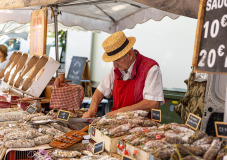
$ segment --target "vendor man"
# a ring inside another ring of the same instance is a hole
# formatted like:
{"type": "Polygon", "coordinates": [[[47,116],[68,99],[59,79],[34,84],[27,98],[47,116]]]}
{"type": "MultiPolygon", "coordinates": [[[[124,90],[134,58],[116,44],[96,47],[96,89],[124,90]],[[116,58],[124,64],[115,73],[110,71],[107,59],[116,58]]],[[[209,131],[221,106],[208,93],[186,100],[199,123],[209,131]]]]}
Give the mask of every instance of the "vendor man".
{"type": "Polygon", "coordinates": [[[110,73],[106,76],[97,88],[94,94],[88,111],[84,114],[82,118],[95,117],[97,112],[98,107],[104,96],[108,98],[113,96],[113,107],[111,112],[106,114],[112,116],[119,112],[131,111],[136,110],[142,110],[151,111],[151,109],[158,109],[159,107],[164,101],[161,72],[158,63],[152,59],[146,57],[140,54],[137,50],[133,49],[133,46],[136,40],[136,37],[126,37],[122,31],[119,31],[109,36],[102,44],[105,52],[101,58],[106,62],[113,62],[113,68],[110,73]]]}

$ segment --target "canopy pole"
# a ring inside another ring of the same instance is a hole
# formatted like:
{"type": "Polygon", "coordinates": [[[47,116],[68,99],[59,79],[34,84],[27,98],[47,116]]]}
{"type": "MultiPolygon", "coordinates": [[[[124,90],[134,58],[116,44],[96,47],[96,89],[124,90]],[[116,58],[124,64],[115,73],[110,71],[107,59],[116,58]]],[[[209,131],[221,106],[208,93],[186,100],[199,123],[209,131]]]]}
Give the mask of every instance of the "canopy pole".
{"type": "Polygon", "coordinates": [[[59,14],[58,10],[58,6],[56,6],[56,8],[54,10],[54,21],[55,35],[55,47],[56,57],[56,61],[59,62],[58,56],[59,58],[58,47],[58,19],[57,19],[59,14]]]}

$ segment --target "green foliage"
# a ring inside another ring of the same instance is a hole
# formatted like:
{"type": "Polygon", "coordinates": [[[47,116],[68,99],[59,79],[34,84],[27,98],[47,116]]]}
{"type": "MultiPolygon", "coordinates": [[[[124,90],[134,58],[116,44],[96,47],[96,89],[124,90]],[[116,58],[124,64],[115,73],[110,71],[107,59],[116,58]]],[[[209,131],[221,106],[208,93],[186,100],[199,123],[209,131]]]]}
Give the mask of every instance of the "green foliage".
{"type": "Polygon", "coordinates": [[[66,49],[66,45],[67,35],[67,31],[66,31],[60,30],[62,31],[58,31],[58,36],[60,45],[62,48],[62,53],[65,53],[66,49]]]}

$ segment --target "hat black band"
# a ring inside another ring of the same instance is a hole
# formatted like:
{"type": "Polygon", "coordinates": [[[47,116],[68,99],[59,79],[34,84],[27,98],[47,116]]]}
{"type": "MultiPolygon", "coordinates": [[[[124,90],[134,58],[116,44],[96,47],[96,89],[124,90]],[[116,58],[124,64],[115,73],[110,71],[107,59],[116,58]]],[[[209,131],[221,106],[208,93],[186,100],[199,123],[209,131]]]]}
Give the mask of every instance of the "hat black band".
{"type": "Polygon", "coordinates": [[[110,56],[114,55],[121,51],[128,45],[129,41],[126,37],[126,40],[120,47],[115,50],[111,52],[108,52],[107,55],[110,56]]]}

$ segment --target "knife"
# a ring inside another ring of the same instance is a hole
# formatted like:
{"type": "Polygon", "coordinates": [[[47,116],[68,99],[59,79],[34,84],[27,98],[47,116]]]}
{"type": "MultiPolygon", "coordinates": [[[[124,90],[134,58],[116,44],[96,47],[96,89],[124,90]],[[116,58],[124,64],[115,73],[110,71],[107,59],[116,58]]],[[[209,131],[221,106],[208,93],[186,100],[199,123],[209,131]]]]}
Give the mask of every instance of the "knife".
{"type": "Polygon", "coordinates": [[[76,118],[70,117],[68,121],[70,122],[68,123],[91,123],[97,118],[76,118]]]}

